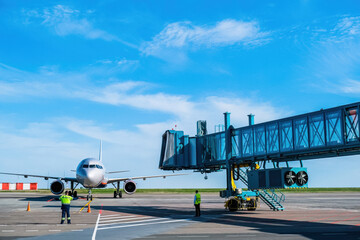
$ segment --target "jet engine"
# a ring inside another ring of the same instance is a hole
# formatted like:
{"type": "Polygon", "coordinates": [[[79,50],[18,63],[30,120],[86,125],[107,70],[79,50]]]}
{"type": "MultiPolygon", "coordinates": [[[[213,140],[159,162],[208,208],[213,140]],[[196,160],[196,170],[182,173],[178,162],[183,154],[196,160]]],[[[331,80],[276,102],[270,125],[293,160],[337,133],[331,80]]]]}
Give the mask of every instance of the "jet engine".
{"type": "Polygon", "coordinates": [[[50,188],[51,192],[56,195],[57,195],[61,194],[64,190],[64,184],[63,182],[59,180],[55,180],[55,181],[51,183],[50,188]]]}
{"type": "Polygon", "coordinates": [[[130,180],[128,180],[124,182],[124,188],[123,188],[125,192],[126,193],[128,194],[132,194],[136,192],[136,183],[130,180]]]}

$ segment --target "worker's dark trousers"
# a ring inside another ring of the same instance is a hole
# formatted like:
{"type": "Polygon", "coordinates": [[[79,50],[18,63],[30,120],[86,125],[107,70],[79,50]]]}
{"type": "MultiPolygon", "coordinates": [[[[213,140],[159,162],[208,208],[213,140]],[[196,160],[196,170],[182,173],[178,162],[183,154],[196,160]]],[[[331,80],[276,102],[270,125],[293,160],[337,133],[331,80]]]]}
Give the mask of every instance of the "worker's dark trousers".
{"type": "Polygon", "coordinates": [[[67,223],[70,224],[71,224],[70,211],[70,205],[63,204],[61,208],[62,209],[62,213],[61,224],[63,224],[65,220],[65,213],[67,216],[67,223]]]}
{"type": "Polygon", "coordinates": [[[196,215],[194,216],[199,217],[200,215],[200,204],[194,204],[196,212],[196,215]]]}

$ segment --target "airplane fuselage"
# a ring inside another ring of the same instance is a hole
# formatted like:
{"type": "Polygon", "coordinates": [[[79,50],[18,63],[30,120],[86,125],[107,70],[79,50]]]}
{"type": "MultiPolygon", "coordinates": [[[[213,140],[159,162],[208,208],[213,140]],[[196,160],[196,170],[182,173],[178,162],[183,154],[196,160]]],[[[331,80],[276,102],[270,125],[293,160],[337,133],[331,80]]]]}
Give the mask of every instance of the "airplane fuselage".
{"type": "Polygon", "coordinates": [[[79,183],[83,185],[84,187],[89,188],[94,188],[105,187],[107,183],[107,179],[105,177],[105,170],[104,166],[102,162],[94,158],[86,158],[79,163],[77,168],[76,171],[76,177],[79,183]]]}

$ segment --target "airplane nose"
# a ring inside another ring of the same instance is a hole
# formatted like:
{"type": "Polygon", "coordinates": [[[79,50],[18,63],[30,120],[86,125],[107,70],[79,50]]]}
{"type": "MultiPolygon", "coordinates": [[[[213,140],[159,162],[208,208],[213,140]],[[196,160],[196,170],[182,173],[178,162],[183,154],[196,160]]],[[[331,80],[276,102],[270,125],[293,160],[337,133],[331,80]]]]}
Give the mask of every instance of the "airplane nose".
{"type": "Polygon", "coordinates": [[[88,185],[90,187],[96,187],[101,181],[102,180],[100,175],[95,171],[88,171],[86,174],[86,185],[88,185]]]}

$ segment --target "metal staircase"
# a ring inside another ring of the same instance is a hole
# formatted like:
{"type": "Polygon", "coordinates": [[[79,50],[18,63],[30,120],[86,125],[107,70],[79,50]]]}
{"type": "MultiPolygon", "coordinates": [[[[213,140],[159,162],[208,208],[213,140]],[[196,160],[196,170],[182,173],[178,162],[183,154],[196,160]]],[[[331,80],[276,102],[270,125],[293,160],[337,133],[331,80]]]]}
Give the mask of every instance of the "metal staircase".
{"type": "MultiPolygon", "coordinates": [[[[283,211],[284,207],[280,203],[285,201],[285,196],[281,191],[273,189],[262,189],[260,190],[254,190],[254,191],[259,193],[261,200],[273,210],[276,211],[283,211]]],[[[248,185],[248,180],[246,172],[241,169],[239,169],[239,178],[247,187],[248,185]]]]}

